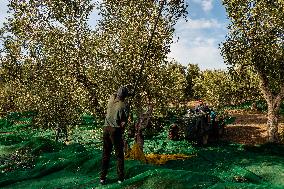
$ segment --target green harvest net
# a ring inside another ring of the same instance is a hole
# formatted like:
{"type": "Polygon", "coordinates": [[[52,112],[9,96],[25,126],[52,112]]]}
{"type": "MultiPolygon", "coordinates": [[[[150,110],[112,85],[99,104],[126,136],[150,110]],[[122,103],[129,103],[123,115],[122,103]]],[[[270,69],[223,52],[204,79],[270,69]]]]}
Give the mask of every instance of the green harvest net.
{"type": "Polygon", "coordinates": [[[270,146],[248,147],[235,144],[224,143],[212,145],[205,148],[194,148],[196,155],[184,160],[171,160],[161,165],[148,164],[135,160],[125,160],[125,166],[126,180],[121,184],[117,184],[116,163],[114,159],[111,162],[108,177],[108,185],[103,186],[99,186],[98,179],[100,168],[101,154],[101,150],[96,149],[88,150],[82,145],[78,144],[72,144],[67,146],[58,144],[46,139],[40,138],[35,138],[30,141],[17,147],[1,145],[2,156],[1,161],[2,164],[0,184],[1,188],[90,188],[237,188],[283,188],[284,184],[283,173],[284,169],[283,160],[283,146],[270,146]],[[11,157],[15,158],[14,165],[9,165],[5,161],[5,156],[3,153],[11,157]],[[14,153],[17,148],[21,161],[14,153]],[[26,150],[29,152],[20,154],[22,152],[26,150]]]}
{"type": "Polygon", "coordinates": [[[283,159],[284,155],[284,145],[269,144],[260,146],[246,146],[224,142],[219,142],[203,147],[197,147],[186,141],[172,141],[165,137],[166,132],[145,141],[144,146],[144,154],[150,154],[169,155],[182,154],[188,156],[188,158],[168,160],[158,165],[154,164],[150,162],[146,163],[136,160],[125,160],[125,172],[126,180],[120,184],[117,183],[116,162],[113,157],[111,161],[108,176],[108,184],[103,186],[99,185],[99,175],[101,163],[101,128],[98,126],[81,126],[73,130],[70,137],[71,141],[69,145],[55,142],[51,138],[53,132],[46,130],[38,130],[26,129],[23,126],[20,130],[14,125],[8,127],[2,127],[0,137],[0,188],[9,189],[22,188],[20,189],[58,188],[87,188],[129,188],[162,189],[175,188],[179,189],[186,188],[230,188],[234,189],[245,188],[269,188],[276,189],[284,188],[284,163],[283,159]]]}

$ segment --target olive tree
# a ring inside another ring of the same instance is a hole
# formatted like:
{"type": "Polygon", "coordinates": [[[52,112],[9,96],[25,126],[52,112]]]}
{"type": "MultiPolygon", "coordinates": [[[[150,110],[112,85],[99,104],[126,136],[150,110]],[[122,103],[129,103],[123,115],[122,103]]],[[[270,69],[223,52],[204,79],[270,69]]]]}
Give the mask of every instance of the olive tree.
{"type": "Polygon", "coordinates": [[[104,70],[107,74],[101,84],[100,89],[105,92],[101,95],[102,102],[106,102],[107,94],[111,93],[121,85],[129,85],[135,88],[135,97],[132,102],[137,109],[144,104],[152,104],[156,107],[162,107],[170,100],[164,98],[166,97],[173,99],[174,96],[167,95],[174,91],[169,87],[171,84],[165,74],[168,73],[168,68],[167,55],[170,51],[170,45],[173,41],[174,27],[178,19],[186,15],[186,6],[183,0],[174,1],[172,0],[153,1],[133,0],[124,0],[118,1],[104,0],[99,9],[102,18],[99,22],[97,31],[100,47],[99,52],[101,59],[100,61],[105,65],[104,70]]]}
{"type": "MultiPolygon", "coordinates": [[[[2,85],[8,87],[4,95],[10,96],[15,105],[14,110],[20,111],[25,110],[33,110],[38,112],[37,124],[51,128],[64,128],[69,125],[74,125],[82,112],[97,109],[95,113],[102,112],[109,95],[121,85],[133,85],[139,80],[134,104],[152,103],[160,107],[173,99],[175,95],[167,95],[176,91],[169,88],[175,83],[179,86],[182,82],[173,79],[168,79],[166,74],[171,64],[167,62],[166,57],[170,50],[175,25],[178,19],[186,14],[186,6],[183,0],[173,1],[134,1],[129,0],[116,1],[104,0],[96,9],[101,15],[98,26],[91,29],[87,22],[89,15],[95,6],[90,0],[72,0],[68,1],[62,0],[55,1],[49,0],[44,1],[26,0],[10,0],[8,5],[10,14],[2,29],[0,35],[3,45],[1,56],[1,73],[5,80],[2,85]],[[141,64],[142,60],[146,63],[141,64]]],[[[183,87],[177,86],[177,91],[183,87]]]]}
{"type": "Polygon", "coordinates": [[[265,0],[222,0],[231,22],[226,40],[222,45],[222,54],[226,63],[235,67],[235,66],[250,67],[259,78],[259,88],[268,106],[267,123],[268,142],[276,142],[278,139],[278,122],[280,105],[284,96],[284,45],[284,2],[280,0],[269,1],[265,0]]]}
{"type": "Polygon", "coordinates": [[[231,104],[234,95],[235,84],[232,80],[230,76],[226,71],[218,70],[205,70],[200,73],[200,76],[195,79],[193,88],[195,92],[195,96],[196,96],[208,102],[211,106],[218,107],[231,104]]]}
{"type": "Polygon", "coordinates": [[[184,94],[186,99],[188,100],[190,99],[194,99],[198,97],[194,95],[195,93],[194,89],[193,88],[195,84],[195,82],[194,84],[195,79],[199,77],[201,72],[199,66],[196,64],[191,64],[189,63],[186,70],[186,86],[184,94]]]}
{"type": "Polygon", "coordinates": [[[28,110],[38,112],[36,119],[36,124],[43,127],[54,128],[58,131],[65,130],[67,126],[76,124],[78,119],[88,106],[90,93],[86,88],[86,76],[84,68],[89,67],[88,63],[92,61],[94,57],[90,52],[92,50],[89,44],[95,43],[89,30],[86,23],[88,15],[92,8],[91,2],[87,0],[69,1],[46,1],[10,0],[8,5],[10,14],[7,21],[1,31],[1,38],[4,42],[3,47],[1,71],[2,70],[5,85],[10,87],[13,93],[7,93],[8,96],[12,96],[18,111],[28,110]]]}

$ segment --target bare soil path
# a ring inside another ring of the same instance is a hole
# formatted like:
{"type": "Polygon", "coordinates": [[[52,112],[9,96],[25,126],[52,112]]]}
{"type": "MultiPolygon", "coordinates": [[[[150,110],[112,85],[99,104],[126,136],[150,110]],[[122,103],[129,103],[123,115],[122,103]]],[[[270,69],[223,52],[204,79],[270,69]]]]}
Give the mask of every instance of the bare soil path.
{"type": "MultiPolygon", "coordinates": [[[[236,111],[230,111],[229,114],[234,117],[236,117],[236,119],[234,123],[226,126],[223,138],[223,140],[229,141],[242,144],[251,145],[263,144],[267,141],[266,124],[267,120],[266,115],[262,113],[241,111],[240,110],[236,111]]],[[[284,119],[283,116],[280,120],[279,127],[279,132],[282,132],[284,129],[284,119]]]]}

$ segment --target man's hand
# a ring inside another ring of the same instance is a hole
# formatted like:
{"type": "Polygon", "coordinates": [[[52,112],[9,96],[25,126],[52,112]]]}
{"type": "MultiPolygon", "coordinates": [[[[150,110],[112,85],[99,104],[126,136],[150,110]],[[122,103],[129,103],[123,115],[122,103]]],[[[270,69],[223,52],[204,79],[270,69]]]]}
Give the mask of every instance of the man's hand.
{"type": "Polygon", "coordinates": [[[126,124],[126,122],[121,122],[121,123],[120,127],[123,133],[124,133],[126,124]]]}

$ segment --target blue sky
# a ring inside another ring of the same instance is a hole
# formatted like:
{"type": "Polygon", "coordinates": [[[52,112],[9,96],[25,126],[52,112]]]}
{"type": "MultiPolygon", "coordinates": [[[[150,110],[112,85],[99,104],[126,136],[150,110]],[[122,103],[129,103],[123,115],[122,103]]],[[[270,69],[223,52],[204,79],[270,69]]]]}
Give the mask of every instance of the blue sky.
{"type": "Polygon", "coordinates": [[[224,42],[227,31],[227,26],[229,22],[226,15],[225,9],[222,4],[221,0],[186,0],[189,5],[188,10],[188,23],[182,20],[178,24],[176,28],[176,38],[179,37],[179,40],[174,44],[173,44],[171,49],[172,51],[169,56],[176,59],[176,60],[184,65],[191,63],[198,64],[202,70],[207,69],[226,69],[227,66],[225,65],[222,57],[220,53],[219,45],[223,40],[224,42]]]}
{"type": "MultiPolygon", "coordinates": [[[[219,44],[225,40],[225,36],[227,32],[227,26],[229,22],[226,17],[225,9],[222,5],[221,0],[187,0],[188,6],[188,22],[185,22],[185,20],[180,20],[176,27],[175,42],[171,48],[171,53],[169,54],[169,58],[173,58],[185,66],[190,63],[198,64],[202,70],[209,69],[227,69],[220,54],[219,44]]],[[[1,27],[4,20],[7,15],[7,5],[8,0],[0,0],[0,25],[1,27]]],[[[91,20],[96,21],[95,14],[91,16],[91,20]]]]}

